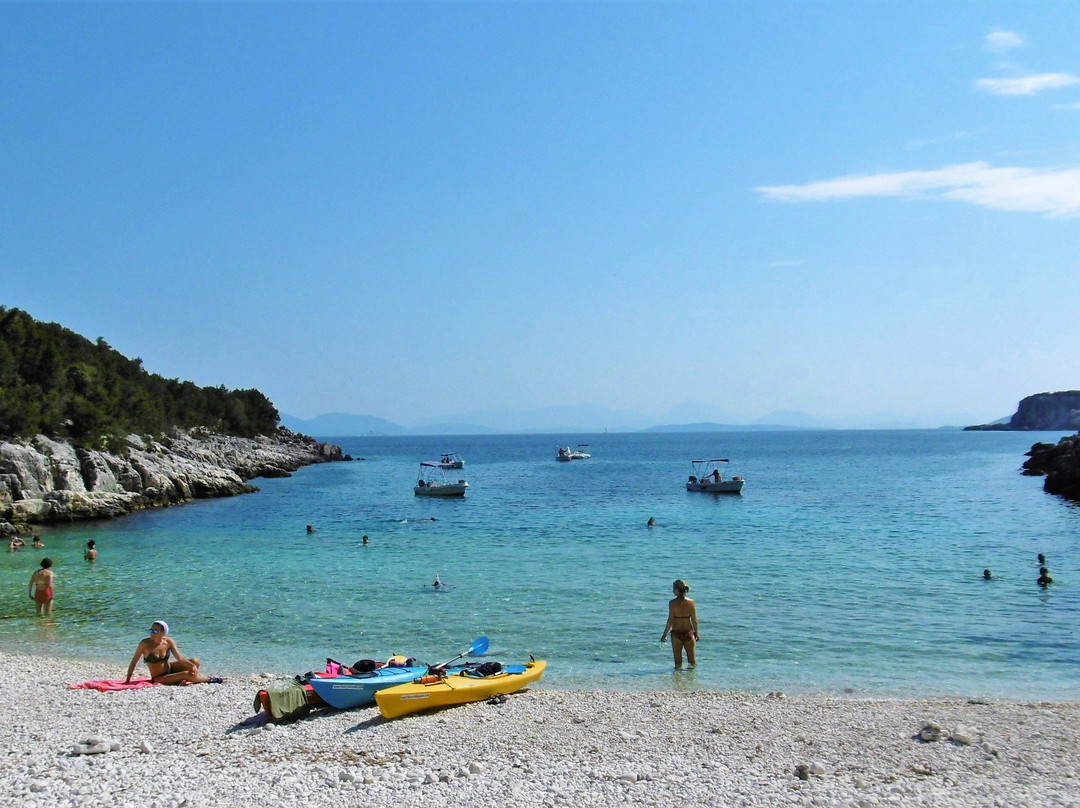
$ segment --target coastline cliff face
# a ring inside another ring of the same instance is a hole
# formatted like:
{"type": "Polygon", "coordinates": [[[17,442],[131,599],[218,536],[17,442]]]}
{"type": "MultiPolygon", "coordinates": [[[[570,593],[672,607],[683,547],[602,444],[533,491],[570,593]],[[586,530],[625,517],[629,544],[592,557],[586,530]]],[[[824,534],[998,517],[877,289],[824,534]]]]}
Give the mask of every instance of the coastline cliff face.
{"type": "Polygon", "coordinates": [[[1035,443],[1027,454],[1029,459],[1023,463],[1024,475],[1045,475],[1044,491],[1080,503],[1080,434],[1063,437],[1057,444],[1043,443],[1035,443]]]}
{"type": "Polygon", "coordinates": [[[1016,413],[1006,422],[965,427],[966,430],[989,431],[1031,431],[1080,430],[1080,391],[1045,392],[1029,396],[1020,401],[1016,413]]]}
{"type": "Polygon", "coordinates": [[[0,443],[0,535],[27,531],[30,525],[120,516],[143,508],[168,506],[202,498],[230,496],[258,490],[245,481],[258,477],[283,477],[306,465],[345,459],[339,447],[280,428],[274,437],[242,438],[210,434],[200,430],[178,432],[158,441],[129,434],[126,449],[117,454],[76,448],[41,435],[23,442],[0,443]]]}

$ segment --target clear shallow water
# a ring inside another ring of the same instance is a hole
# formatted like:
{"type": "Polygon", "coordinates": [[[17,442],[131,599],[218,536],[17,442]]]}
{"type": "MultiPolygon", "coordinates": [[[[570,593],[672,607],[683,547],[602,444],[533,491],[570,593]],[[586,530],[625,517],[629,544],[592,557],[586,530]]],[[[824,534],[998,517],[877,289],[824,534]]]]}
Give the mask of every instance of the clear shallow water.
{"type": "Polygon", "coordinates": [[[1041,480],[1017,473],[1024,454],[1036,440],[1056,441],[1061,433],[968,433],[948,431],[567,435],[562,443],[590,443],[591,460],[555,462],[556,436],[335,438],[347,452],[367,460],[305,468],[289,479],[257,481],[261,493],[139,514],[114,521],[41,530],[47,549],[0,555],[0,647],[126,661],[154,618],[168,620],[183,652],[203,658],[207,673],[267,670],[289,673],[320,667],[326,655],[345,661],[400,652],[439,662],[463,650],[480,634],[492,639],[487,657],[512,663],[530,654],[549,660],[547,686],[619,689],[686,688],[908,695],[951,694],[1080,699],[1080,509],[1041,492],[1041,480]],[[659,644],[672,579],[689,581],[703,627],[696,671],[672,674],[670,648],[659,644]],[[470,490],[465,501],[424,499],[411,495],[418,463],[449,449],[464,455],[470,490]],[[741,497],[685,492],[690,457],[725,456],[748,481],[741,497]],[[25,583],[45,553],[56,561],[57,597],[52,621],[35,618],[25,583]],[[1046,553],[1056,583],[1046,592],[1035,585],[1037,552],[1046,553]],[[93,567],[81,560],[82,547],[96,538],[101,556],[93,567]],[[429,586],[437,572],[450,589],[437,592],[429,586]],[[995,581],[982,581],[983,568],[994,569],[995,581]]]}

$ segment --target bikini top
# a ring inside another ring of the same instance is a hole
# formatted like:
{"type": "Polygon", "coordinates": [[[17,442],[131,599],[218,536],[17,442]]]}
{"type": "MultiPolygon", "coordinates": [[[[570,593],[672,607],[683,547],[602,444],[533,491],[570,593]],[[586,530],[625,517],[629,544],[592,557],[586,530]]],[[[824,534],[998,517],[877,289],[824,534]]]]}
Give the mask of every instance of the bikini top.
{"type": "Polygon", "coordinates": [[[146,654],[144,658],[147,664],[162,664],[168,661],[168,659],[171,653],[171,648],[167,648],[165,654],[162,658],[152,654],[146,654]]]}

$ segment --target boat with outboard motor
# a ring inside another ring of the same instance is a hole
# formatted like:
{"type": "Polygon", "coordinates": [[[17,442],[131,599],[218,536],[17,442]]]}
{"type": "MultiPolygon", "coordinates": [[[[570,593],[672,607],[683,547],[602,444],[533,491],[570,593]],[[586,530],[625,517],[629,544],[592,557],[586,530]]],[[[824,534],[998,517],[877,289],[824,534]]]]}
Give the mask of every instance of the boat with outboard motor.
{"type": "Polygon", "coordinates": [[[576,450],[572,449],[568,446],[564,447],[559,447],[557,453],[557,460],[564,462],[574,460],[587,459],[592,456],[587,452],[588,444],[579,444],[576,450]]]}
{"type": "Polygon", "coordinates": [[[725,479],[718,464],[730,462],[725,458],[707,460],[691,460],[693,470],[686,484],[686,491],[713,493],[741,493],[745,481],[742,476],[735,476],[725,479]]]}
{"type": "Polygon", "coordinates": [[[469,484],[465,479],[460,479],[455,482],[448,479],[441,463],[437,461],[421,461],[419,478],[414,488],[414,495],[432,497],[464,497],[469,484]]]}

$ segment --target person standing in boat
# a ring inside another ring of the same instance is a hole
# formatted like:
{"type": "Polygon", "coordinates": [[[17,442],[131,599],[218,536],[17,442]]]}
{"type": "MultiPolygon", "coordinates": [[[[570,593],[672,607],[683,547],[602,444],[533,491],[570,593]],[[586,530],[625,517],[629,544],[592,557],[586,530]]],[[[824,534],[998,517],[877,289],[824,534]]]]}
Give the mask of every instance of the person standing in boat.
{"type": "Polygon", "coordinates": [[[683,664],[683,655],[684,649],[689,667],[693,668],[696,664],[695,646],[699,638],[698,629],[698,621],[695,602],[687,597],[690,587],[681,579],[676,579],[673,584],[674,598],[669,601],[669,615],[660,642],[665,643],[670,632],[675,669],[681,669],[683,664]]]}

